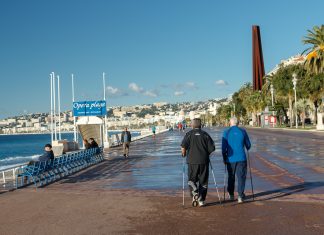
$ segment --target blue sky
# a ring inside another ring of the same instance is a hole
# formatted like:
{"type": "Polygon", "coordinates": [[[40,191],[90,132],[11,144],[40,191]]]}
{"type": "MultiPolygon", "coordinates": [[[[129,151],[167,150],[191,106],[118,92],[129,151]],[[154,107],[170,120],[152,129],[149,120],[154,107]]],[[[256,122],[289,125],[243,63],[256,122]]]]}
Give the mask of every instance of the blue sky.
{"type": "Polygon", "coordinates": [[[0,2],[0,27],[1,31],[0,74],[1,89],[0,96],[0,118],[21,114],[25,112],[48,112],[50,108],[50,97],[49,74],[53,71],[61,76],[62,110],[71,109],[71,73],[75,74],[76,100],[90,100],[101,99],[103,95],[102,80],[102,72],[107,73],[107,90],[108,106],[117,105],[127,105],[165,101],[170,102],[203,100],[225,96],[237,90],[244,82],[252,80],[251,26],[255,24],[260,25],[266,71],[270,70],[281,60],[301,52],[306,48],[301,41],[307,30],[324,23],[323,16],[324,2],[319,0],[310,1],[245,1],[149,0],[87,1],[83,0],[55,1],[31,0],[27,1],[5,0],[0,2]]]}

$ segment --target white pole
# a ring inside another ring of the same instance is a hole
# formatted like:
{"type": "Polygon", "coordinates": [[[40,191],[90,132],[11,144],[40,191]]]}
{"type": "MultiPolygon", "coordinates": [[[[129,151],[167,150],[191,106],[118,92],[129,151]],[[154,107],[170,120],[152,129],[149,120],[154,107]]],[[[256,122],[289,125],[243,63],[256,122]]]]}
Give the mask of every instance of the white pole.
{"type": "MultiPolygon", "coordinates": [[[[74,93],[74,76],[72,73],[71,77],[72,75],[72,102],[76,101],[75,100],[74,93]]],[[[76,118],[75,116],[73,117],[74,123],[74,142],[76,142],[76,118]]]]}
{"type": "MultiPolygon", "coordinates": [[[[107,135],[108,137],[107,128],[107,115],[105,115],[104,124],[103,133],[104,131],[104,138],[105,142],[109,142],[108,141],[107,135]]],[[[106,83],[105,78],[105,74],[103,71],[103,81],[104,97],[105,102],[106,100],[106,83]]],[[[107,108],[107,102],[106,104],[106,110],[107,108]]]]}
{"type": "Polygon", "coordinates": [[[55,142],[57,140],[57,136],[56,121],[56,90],[55,75],[53,71],[53,95],[54,93],[53,98],[54,102],[53,103],[53,107],[54,123],[54,138],[55,142]]]}
{"type": "Polygon", "coordinates": [[[61,109],[60,104],[61,106],[60,99],[60,78],[61,77],[57,76],[58,82],[58,105],[59,121],[59,140],[61,140],[61,109]]]}
{"type": "Polygon", "coordinates": [[[106,100],[106,91],[105,78],[105,74],[103,71],[103,82],[104,96],[104,100],[106,100]]]}
{"type": "Polygon", "coordinates": [[[295,112],[296,116],[296,129],[298,129],[298,121],[297,108],[297,103],[296,90],[296,86],[295,88],[295,110],[296,114],[295,112]]]}
{"type": "MultiPolygon", "coordinates": [[[[270,87],[271,95],[272,109],[274,108],[274,89],[272,83],[270,87]]],[[[274,110],[272,111],[272,115],[273,117],[271,118],[274,118],[274,110]]],[[[273,128],[275,124],[274,123],[273,121],[273,128]]]]}
{"type": "Polygon", "coordinates": [[[50,84],[51,82],[50,86],[51,90],[50,88],[51,102],[50,116],[51,120],[51,145],[53,141],[53,75],[51,72],[50,77],[50,84]]]}

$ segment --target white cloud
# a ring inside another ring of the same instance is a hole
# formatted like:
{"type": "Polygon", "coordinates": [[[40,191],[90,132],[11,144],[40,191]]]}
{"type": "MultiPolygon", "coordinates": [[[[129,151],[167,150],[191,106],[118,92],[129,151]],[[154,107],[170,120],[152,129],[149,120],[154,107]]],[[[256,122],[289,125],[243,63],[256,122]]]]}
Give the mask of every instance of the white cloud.
{"type": "Polygon", "coordinates": [[[119,93],[120,92],[118,88],[110,87],[112,86],[108,86],[107,85],[106,90],[109,94],[113,94],[114,95],[119,93]]]}
{"type": "Polygon", "coordinates": [[[124,96],[128,96],[129,94],[126,92],[118,88],[115,88],[111,86],[107,86],[106,89],[107,95],[110,95],[110,98],[115,98],[124,96]]]}
{"type": "Polygon", "coordinates": [[[196,87],[195,83],[193,82],[186,82],[186,84],[187,86],[192,88],[196,87]]]}
{"type": "Polygon", "coordinates": [[[141,94],[145,96],[153,97],[157,97],[158,95],[158,91],[154,90],[152,91],[146,90],[135,83],[130,83],[128,87],[129,87],[129,89],[137,93],[141,94]]]}
{"type": "Polygon", "coordinates": [[[143,94],[143,95],[153,97],[157,97],[157,94],[151,91],[145,91],[143,94]]]}
{"type": "Polygon", "coordinates": [[[222,80],[218,80],[214,83],[217,85],[222,86],[227,86],[228,84],[226,81],[222,80]]]}
{"type": "Polygon", "coordinates": [[[130,83],[129,86],[130,89],[135,92],[140,93],[144,91],[144,89],[140,87],[135,83],[130,83]]]}
{"type": "Polygon", "coordinates": [[[176,96],[181,96],[185,94],[185,92],[181,91],[175,91],[174,94],[176,96]]]}
{"type": "Polygon", "coordinates": [[[170,86],[172,88],[176,91],[178,91],[182,89],[189,89],[193,90],[195,89],[199,89],[199,88],[195,82],[189,81],[188,82],[180,83],[176,83],[170,86]]]}

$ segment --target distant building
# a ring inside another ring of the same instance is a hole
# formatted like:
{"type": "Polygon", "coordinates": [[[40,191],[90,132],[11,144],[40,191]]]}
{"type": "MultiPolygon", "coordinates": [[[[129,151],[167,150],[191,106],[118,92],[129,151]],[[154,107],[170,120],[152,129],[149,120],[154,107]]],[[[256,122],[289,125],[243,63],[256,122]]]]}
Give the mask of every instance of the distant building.
{"type": "Polygon", "coordinates": [[[7,118],[8,125],[12,124],[16,124],[17,121],[16,118],[9,118],[8,120],[7,118]]]}
{"type": "Polygon", "coordinates": [[[0,127],[3,127],[8,125],[9,123],[6,121],[0,121],[0,127]]]}
{"type": "Polygon", "coordinates": [[[152,104],[157,107],[158,107],[158,108],[168,104],[167,102],[157,102],[152,104]]]}
{"type": "Polygon", "coordinates": [[[126,115],[126,111],[121,111],[117,109],[114,109],[113,111],[113,115],[117,117],[124,117],[126,115]]]}
{"type": "Polygon", "coordinates": [[[276,73],[281,66],[284,67],[291,65],[295,65],[304,63],[306,59],[306,56],[298,54],[298,55],[293,56],[289,58],[286,60],[281,60],[280,64],[278,64],[266,75],[271,75],[269,76],[276,74],[276,73]]]}
{"type": "Polygon", "coordinates": [[[220,105],[218,103],[214,102],[213,102],[209,104],[208,110],[212,115],[216,115],[217,114],[217,110],[220,105]]]}
{"type": "Polygon", "coordinates": [[[69,120],[69,114],[65,113],[63,113],[62,123],[63,122],[68,122],[69,120]]]}
{"type": "Polygon", "coordinates": [[[38,123],[42,120],[41,119],[40,117],[36,118],[32,118],[31,120],[31,123],[38,123]]]}

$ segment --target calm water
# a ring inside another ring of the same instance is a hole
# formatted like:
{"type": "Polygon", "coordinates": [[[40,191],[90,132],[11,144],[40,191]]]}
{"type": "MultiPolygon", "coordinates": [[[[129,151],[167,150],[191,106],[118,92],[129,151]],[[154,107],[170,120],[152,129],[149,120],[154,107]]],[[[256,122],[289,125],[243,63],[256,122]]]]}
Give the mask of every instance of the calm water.
{"type": "MultiPolygon", "coordinates": [[[[0,135],[0,169],[7,168],[11,166],[15,166],[16,165],[25,163],[33,159],[37,159],[44,151],[44,145],[51,142],[51,138],[50,134],[27,134],[25,135],[0,135]]],[[[71,140],[73,139],[73,133],[62,133],[62,139],[66,139],[71,140]]],[[[140,134],[139,132],[134,132],[136,133],[132,133],[132,136],[136,136],[140,134]]],[[[109,132],[109,135],[115,134],[118,132],[109,132]]],[[[81,147],[81,138],[79,136],[80,144],[81,147]]]]}

